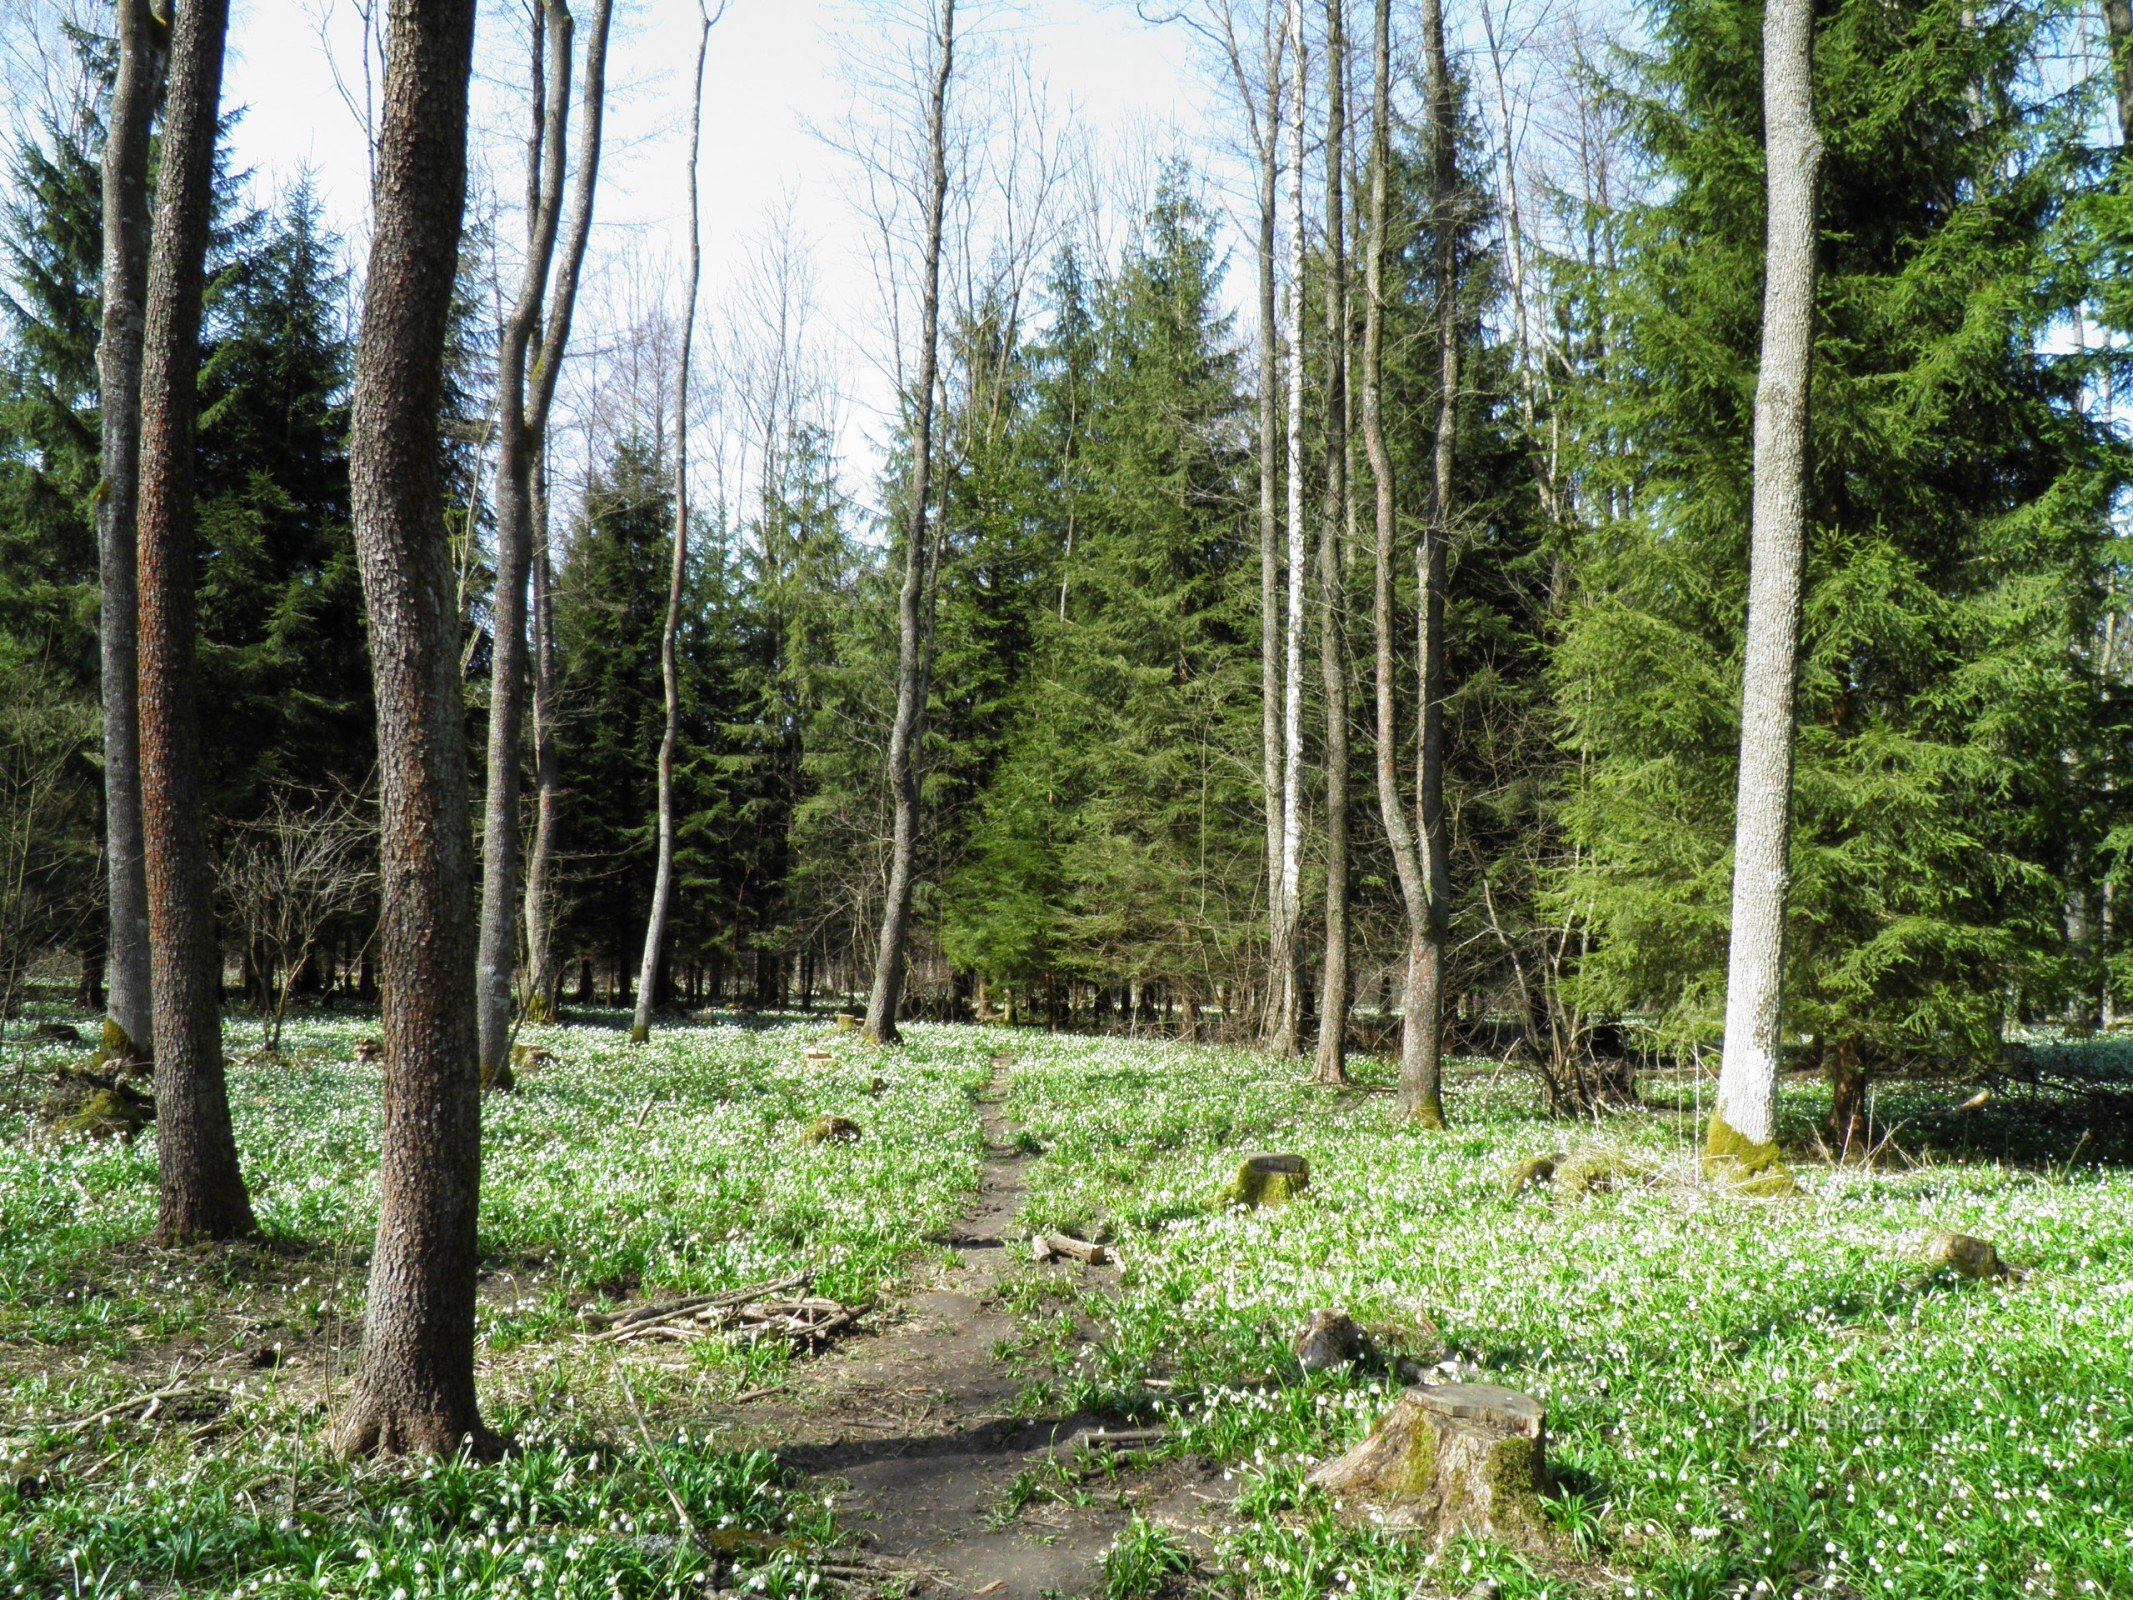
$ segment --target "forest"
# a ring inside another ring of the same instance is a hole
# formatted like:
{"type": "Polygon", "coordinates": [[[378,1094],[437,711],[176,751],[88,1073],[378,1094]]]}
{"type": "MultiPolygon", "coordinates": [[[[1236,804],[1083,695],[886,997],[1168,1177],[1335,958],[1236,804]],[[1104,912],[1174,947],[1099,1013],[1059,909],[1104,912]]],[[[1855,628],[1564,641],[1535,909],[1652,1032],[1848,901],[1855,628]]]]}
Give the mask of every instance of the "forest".
{"type": "Polygon", "coordinates": [[[805,108],[805,196],[734,215],[729,99],[806,93],[751,0],[320,0],[306,34],[351,162],[301,165],[247,133],[268,24],[226,0],[4,0],[0,233],[0,1580],[20,1595],[1026,1597],[1424,1600],[2133,1595],[2133,696],[2132,431],[2133,9],[2042,0],[1077,0],[1057,13],[968,0],[793,7],[839,62],[838,106],[805,108]],[[1130,78],[1120,41],[1176,67],[1169,124],[1078,103],[1047,72],[1130,78]]]}

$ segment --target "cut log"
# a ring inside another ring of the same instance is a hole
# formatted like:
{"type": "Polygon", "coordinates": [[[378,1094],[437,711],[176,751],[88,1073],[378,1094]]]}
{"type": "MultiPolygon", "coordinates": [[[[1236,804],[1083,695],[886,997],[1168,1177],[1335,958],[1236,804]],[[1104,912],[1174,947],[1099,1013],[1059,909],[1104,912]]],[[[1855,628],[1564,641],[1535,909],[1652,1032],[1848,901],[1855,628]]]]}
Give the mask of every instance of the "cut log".
{"type": "Polygon", "coordinates": [[[1344,1515],[1391,1532],[1426,1537],[1438,1546],[1465,1532],[1532,1550],[1547,1539],[1539,1499],[1547,1486],[1545,1408],[1530,1396],[1488,1384],[1450,1384],[1408,1388],[1356,1449],[1313,1470],[1308,1482],[1334,1495],[1344,1515]]]}
{"type": "Polygon", "coordinates": [[[1251,1207],[1282,1204],[1309,1188],[1309,1170],[1306,1158],[1291,1154],[1252,1154],[1241,1162],[1231,1182],[1218,1197],[1223,1204],[1251,1207]]]}
{"type": "Polygon", "coordinates": [[[1046,1252],[1037,1259],[1047,1259],[1051,1257],[1068,1257],[1079,1261],[1086,1265],[1105,1265],[1112,1259],[1107,1247],[1100,1243],[1086,1241],[1063,1234],[1052,1233],[1038,1236],[1046,1252]]]}
{"type": "Polygon", "coordinates": [[[820,1046],[806,1048],[803,1054],[803,1064],[812,1069],[827,1069],[835,1064],[835,1056],[828,1048],[820,1046]]]}

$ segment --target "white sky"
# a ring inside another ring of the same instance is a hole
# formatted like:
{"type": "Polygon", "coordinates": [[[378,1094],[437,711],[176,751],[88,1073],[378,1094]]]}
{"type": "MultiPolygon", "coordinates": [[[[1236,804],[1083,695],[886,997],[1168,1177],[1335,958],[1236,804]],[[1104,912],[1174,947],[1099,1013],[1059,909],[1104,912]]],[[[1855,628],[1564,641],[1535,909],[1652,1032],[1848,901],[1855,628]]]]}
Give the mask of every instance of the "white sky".
{"type": "MultiPolygon", "coordinates": [[[[895,46],[875,8],[844,0],[732,0],[713,33],[707,71],[701,175],[704,263],[699,334],[719,314],[722,294],[743,277],[774,216],[788,213],[810,247],[817,302],[830,333],[852,345],[839,370],[848,397],[847,456],[861,455],[889,400],[883,315],[867,256],[870,228],[852,203],[851,162],[811,129],[837,126],[854,100],[844,56],[887,57],[895,46]]],[[[361,238],[368,180],[363,127],[338,90],[321,27],[350,89],[360,96],[360,32],[353,0],[235,0],[224,104],[243,109],[232,154],[265,194],[308,168],[332,224],[352,241],[361,238]]],[[[609,68],[609,110],[592,255],[610,263],[632,254],[661,271],[678,268],[686,250],[686,138],[698,8],[687,0],[618,0],[609,68]]],[[[1197,145],[1214,101],[1183,29],[1143,23],[1129,2],[1046,0],[1014,9],[966,4],[961,26],[1021,40],[1052,100],[1103,138],[1150,126],[1197,145]]],[[[525,13],[517,0],[483,0],[477,40],[476,107],[470,154],[478,174],[511,206],[523,189],[525,13]]],[[[579,330],[597,339],[600,313],[589,285],[579,330]]],[[[872,471],[870,461],[846,460],[855,487],[872,471]]]]}

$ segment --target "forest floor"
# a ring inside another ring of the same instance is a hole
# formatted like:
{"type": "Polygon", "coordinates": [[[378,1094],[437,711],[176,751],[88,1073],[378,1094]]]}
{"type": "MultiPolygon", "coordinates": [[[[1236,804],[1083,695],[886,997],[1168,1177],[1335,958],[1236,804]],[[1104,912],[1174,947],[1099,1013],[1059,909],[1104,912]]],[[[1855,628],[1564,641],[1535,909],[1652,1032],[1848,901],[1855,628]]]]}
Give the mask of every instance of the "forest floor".
{"type": "Polygon", "coordinates": [[[324,1435],[351,1372],[374,1203],[378,1069],[350,1059],[369,1018],[306,1017],[271,1061],[232,1023],[233,1109],[264,1236],[234,1249],[153,1248],[154,1143],[51,1142],[34,1128],[47,1071],[80,1054],[51,1039],[0,1044],[0,1594],[359,1596],[947,1595],[1326,1596],[1611,1596],[2133,1594],[2133,1045],[2040,1043],[2029,1071],[1991,1083],[1889,1084],[1876,1092],[1877,1159],[1838,1165],[1812,1158],[1818,1087],[1788,1086],[1785,1129],[1802,1156],[1798,1198],[1752,1202],[1702,1182],[1692,1156],[1704,1084],[1692,1074],[1650,1074],[1641,1109],[1586,1125],[1542,1118],[1528,1079],[1478,1061],[1456,1075],[1451,1135],[1420,1135],[1393,1122],[1380,1063],[1360,1061],[1352,1090],[1311,1090],[1284,1066],[1224,1049],[971,1028],[914,1028],[904,1049],[872,1052],[817,1019],[671,1026],[642,1049],[599,1014],[536,1036],[556,1057],[487,1103],[479,1328],[484,1409],[516,1446],[501,1463],[341,1464],[324,1435]],[[1303,1476],[1362,1432],[1396,1391],[1382,1372],[1301,1373],[1287,1340],[1322,1305],[1439,1331],[1447,1366],[1545,1399],[1556,1475],[1547,1545],[1523,1552],[1463,1539],[1437,1551],[1346,1523],[1303,1476]],[[814,1353],[717,1337],[600,1342],[610,1316],[806,1271],[816,1295],[866,1309],[857,1326],[814,1353]],[[1311,1192],[1280,1210],[1237,1211],[1215,1197],[1241,1153],[1271,1148],[1309,1157],[1311,1192]],[[1920,1247],[1942,1227],[1991,1237],[2024,1278],[1974,1284],[1929,1275],[1920,1247]],[[1606,1180],[1505,1194],[1506,1166],[1551,1151],[1606,1180]],[[1109,1240],[1110,1265],[1033,1261],[1034,1230],[1109,1240]],[[853,1140],[806,1143],[801,1130],[826,1113],[857,1124],[853,1140]],[[1116,1451],[1083,1448],[1092,1430],[1138,1432],[1116,1451]]]}

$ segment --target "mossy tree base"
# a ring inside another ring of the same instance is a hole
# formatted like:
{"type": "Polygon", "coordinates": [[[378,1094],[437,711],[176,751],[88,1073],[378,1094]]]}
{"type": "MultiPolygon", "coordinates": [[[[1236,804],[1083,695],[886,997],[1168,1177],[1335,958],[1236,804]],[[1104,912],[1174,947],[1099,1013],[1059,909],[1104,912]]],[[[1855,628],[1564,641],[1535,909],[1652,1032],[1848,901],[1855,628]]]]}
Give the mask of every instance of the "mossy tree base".
{"type": "Polygon", "coordinates": [[[1491,1385],[1453,1384],[1409,1388],[1355,1449],[1314,1469],[1307,1482],[1334,1495],[1344,1515],[1390,1532],[1428,1538],[1438,1547],[1459,1534],[1469,1534],[1525,1549],[1537,1549],[1547,1542],[1540,1499],[1548,1484],[1544,1407],[1531,1397],[1491,1385]]]}
{"type": "Polygon", "coordinates": [[[1724,1183],[1740,1192],[1758,1197],[1777,1197],[1797,1193],[1797,1185],[1774,1142],[1752,1141],[1731,1127],[1719,1112],[1713,1111],[1708,1127],[1706,1147],[1700,1161],[1705,1178],[1724,1183]]]}
{"type": "Polygon", "coordinates": [[[150,1057],[147,1050],[130,1036],[122,1025],[114,1018],[107,1016],[102,1025],[99,1048],[95,1058],[95,1066],[116,1066],[149,1062],[150,1057]]]}

